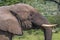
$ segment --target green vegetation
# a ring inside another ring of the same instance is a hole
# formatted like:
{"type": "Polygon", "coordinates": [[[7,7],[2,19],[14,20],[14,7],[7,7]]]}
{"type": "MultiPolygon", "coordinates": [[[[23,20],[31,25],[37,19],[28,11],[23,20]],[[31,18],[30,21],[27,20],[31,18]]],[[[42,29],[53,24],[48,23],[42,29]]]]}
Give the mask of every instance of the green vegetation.
{"type": "MultiPolygon", "coordinates": [[[[27,31],[24,31],[24,32],[23,36],[15,36],[14,35],[13,40],[44,40],[44,36],[42,31],[40,30],[29,30],[27,31]],[[30,31],[29,33],[28,31],[30,31]]],[[[52,40],[60,40],[60,32],[58,33],[53,33],[53,35],[52,40]]]]}

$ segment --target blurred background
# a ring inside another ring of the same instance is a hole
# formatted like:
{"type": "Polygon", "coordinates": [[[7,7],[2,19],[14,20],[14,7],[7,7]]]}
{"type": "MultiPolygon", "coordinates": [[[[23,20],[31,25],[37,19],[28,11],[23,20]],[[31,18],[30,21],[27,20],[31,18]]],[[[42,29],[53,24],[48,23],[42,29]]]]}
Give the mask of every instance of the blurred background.
{"type": "MultiPolygon", "coordinates": [[[[14,4],[19,3],[23,3],[28,4],[32,6],[38,10],[41,14],[47,18],[50,23],[57,24],[57,27],[54,27],[52,31],[53,33],[53,40],[60,40],[60,0],[0,0],[0,6],[5,6],[14,4]]],[[[24,32],[23,36],[15,36],[14,35],[13,40],[44,40],[44,34],[43,33],[40,29],[38,30],[34,29],[36,30],[31,29],[31,30],[24,31],[24,32]]]]}

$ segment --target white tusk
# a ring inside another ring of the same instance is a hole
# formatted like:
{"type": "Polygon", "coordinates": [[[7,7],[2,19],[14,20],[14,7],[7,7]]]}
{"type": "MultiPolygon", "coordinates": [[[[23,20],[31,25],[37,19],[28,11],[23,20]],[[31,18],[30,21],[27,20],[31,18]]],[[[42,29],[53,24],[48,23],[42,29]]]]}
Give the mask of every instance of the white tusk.
{"type": "Polygon", "coordinates": [[[53,27],[57,25],[58,24],[43,24],[40,26],[47,27],[53,27]]]}

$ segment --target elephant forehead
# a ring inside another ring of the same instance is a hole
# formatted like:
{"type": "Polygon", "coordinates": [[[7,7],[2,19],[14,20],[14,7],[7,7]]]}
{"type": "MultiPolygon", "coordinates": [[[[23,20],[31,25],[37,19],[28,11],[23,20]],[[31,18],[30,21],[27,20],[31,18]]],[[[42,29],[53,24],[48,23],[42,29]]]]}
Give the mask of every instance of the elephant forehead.
{"type": "Polygon", "coordinates": [[[30,13],[31,12],[27,11],[27,9],[23,10],[25,9],[19,9],[21,8],[15,9],[12,8],[11,10],[12,12],[17,14],[21,19],[25,19],[28,18],[28,17],[30,13]]]}
{"type": "Polygon", "coordinates": [[[27,8],[20,5],[21,6],[17,5],[11,5],[9,10],[11,10],[15,12],[18,12],[16,13],[23,11],[21,12],[25,11],[28,12],[29,10],[27,8]]]}
{"type": "Polygon", "coordinates": [[[27,12],[22,12],[20,14],[19,12],[19,16],[22,18],[20,19],[27,19],[29,17],[29,13],[27,12]]]}
{"type": "Polygon", "coordinates": [[[30,10],[34,11],[36,11],[34,10],[36,9],[31,6],[27,4],[21,3],[17,4],[15,4],[16,7],[21,8],[24,10],[27,9],[27,11],[32,11],[30,10]]]}

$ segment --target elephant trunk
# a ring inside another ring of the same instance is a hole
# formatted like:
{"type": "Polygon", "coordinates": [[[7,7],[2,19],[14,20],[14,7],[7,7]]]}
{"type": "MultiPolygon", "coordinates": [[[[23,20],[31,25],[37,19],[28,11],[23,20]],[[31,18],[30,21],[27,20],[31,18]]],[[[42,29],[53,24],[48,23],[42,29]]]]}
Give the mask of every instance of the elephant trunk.
{"type": "Polygon", "coordinates": [[[44,29],[44,34],[45,40],[52,40],[52,28],[48,28],[44,29]]]}
{"type": "Polygon", "coordinates": [[[42,25],[44,28],[44,34],[45,40],[52,40],[52,27],[56,26],[58,24],[42,24],[42,25]]]}

